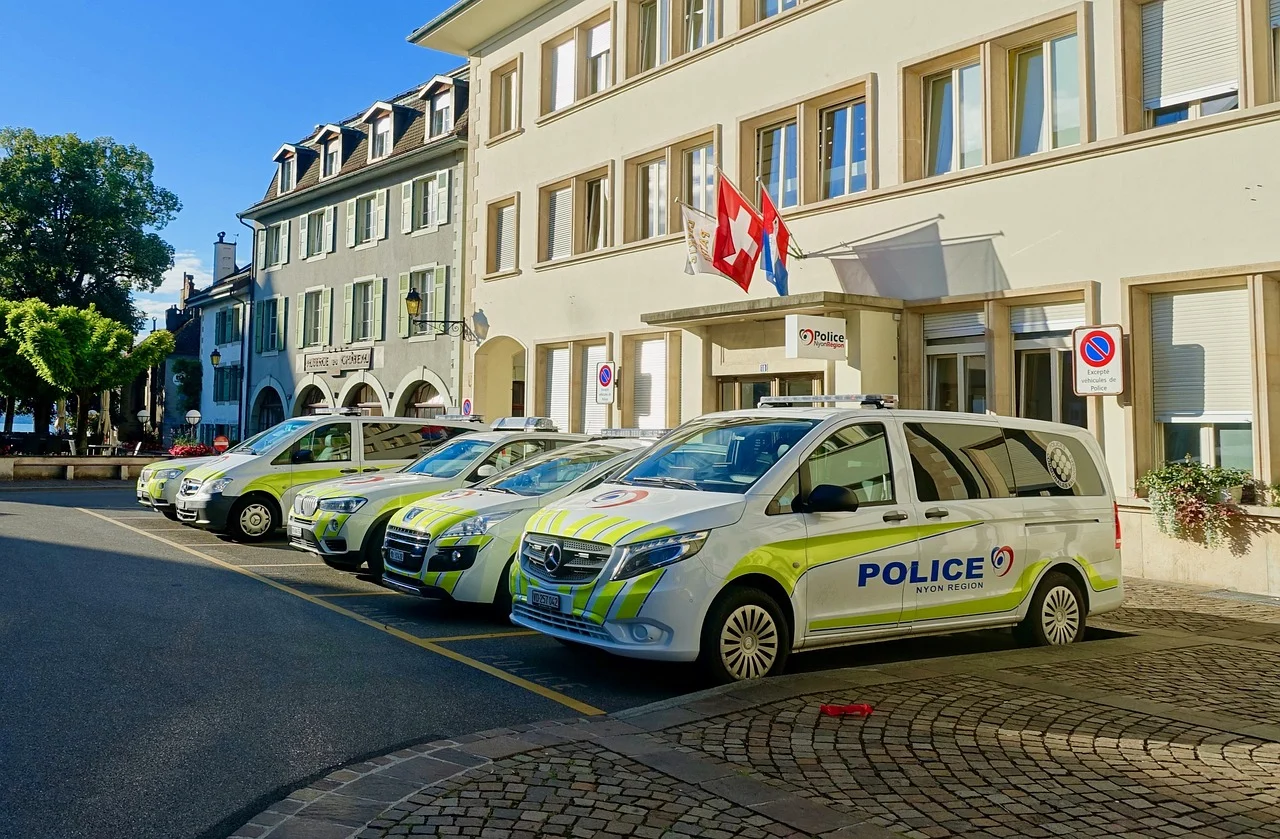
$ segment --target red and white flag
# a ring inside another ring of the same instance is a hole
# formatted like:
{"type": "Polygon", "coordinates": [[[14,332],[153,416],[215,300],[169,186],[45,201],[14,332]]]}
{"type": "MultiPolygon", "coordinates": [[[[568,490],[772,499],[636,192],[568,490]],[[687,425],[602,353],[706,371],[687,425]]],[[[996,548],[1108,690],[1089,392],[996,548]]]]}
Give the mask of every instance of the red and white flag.
{"type": "Polygon", "coordinates": [[[760,255],[760,243],[764,228],[761,216],[747,201],[722,172],[719,176],[717,225],[712,266],[748,292],[760,255]]]}

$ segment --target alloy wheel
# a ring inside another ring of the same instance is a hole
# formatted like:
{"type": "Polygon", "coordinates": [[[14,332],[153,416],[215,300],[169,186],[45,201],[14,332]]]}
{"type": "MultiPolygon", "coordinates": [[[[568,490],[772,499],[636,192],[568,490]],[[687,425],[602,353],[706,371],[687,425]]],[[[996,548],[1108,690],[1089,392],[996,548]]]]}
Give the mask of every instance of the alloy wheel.
{"type": "Polygon", "coordinates": [[[1072,643],[1078,634],[1080,626],[1080,608],[1075,594],[1065,586],[1055,586],[1045,596],[1041,611],[1042,628],[1046,639],[1053,645],[1064,645],[1072,643]]]}
{"type": "Polygon", "coordinates": [[[767,610],[755,604],[748,604],[739,607],[728,616],[721,630],[719,642],[720,654],[726,670],[737,680],[755,679],[769,674],[778,656],[779,635],[773,618],[767,610]]]}

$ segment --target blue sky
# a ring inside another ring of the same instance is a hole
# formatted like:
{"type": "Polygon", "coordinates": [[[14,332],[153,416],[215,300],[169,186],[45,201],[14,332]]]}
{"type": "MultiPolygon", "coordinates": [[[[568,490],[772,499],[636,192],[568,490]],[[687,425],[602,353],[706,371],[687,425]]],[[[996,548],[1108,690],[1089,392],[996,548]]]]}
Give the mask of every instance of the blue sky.
{"type": "Polygon", "coordinates": [[[75,133],[84,137],[109,136],[147,151],[155,159],[155,181],[178,195],[185,207],[175,222],[160,232],[176,249],[175,265],[159,293],[138,299],[145,312],[158,317],[176,297],[182,271],[196,274],[198,284],[208,284],[213,242],[220,230],[239,237],[238,262],[250,260],[248,232],[234,216],[261,197],[275,169],[270,158],[282,143],[304,138],[316,124],[338,120],[463,63],[462,59],[411,46],[405,36],[450,5],[450,0],[394,0],[271,4],[238,0],[211,3],[186,0],[0,0],[0,125],[29,127],[43,134],[75,133]]]}

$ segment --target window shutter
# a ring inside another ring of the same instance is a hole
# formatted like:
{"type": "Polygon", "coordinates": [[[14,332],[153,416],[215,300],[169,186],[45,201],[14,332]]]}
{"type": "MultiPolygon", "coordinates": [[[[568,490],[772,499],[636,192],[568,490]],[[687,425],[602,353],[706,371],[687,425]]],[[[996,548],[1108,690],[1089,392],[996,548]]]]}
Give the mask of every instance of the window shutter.
{"type": "Polygon", "coordinates": [[[1151,295],[1152,364],[1155,420],[1163,422],[1192,419],[1208,422],[1246,422],[1251,420],[1253,408],[1250,299],[1246,288],[1213,291],[1151,295]]]}
{"type": "Polygon", "coordinates": [[[289,261],[289,253],[290,249],[289,245],[291,224],[289,218],[281,222],[280,240],[281,264],[287,264],[289,261]]]}
{"type": "Polygon", "coordinates": [[[410,324],[405,302],[406,298],[411,286],[411,273],[405,272],[399,274],[398,281],[397,311],[398,315],[398,333],[400,337],[408,337],[410,333],[410,324]]]}
{"type": "Polygon", "coordinates": [[[301,259],[309,256],[308,248],[309,228],[309,222],[308,215],[305,214],[298,217],[297,221],[298,229],[298,257],[301,259]]]}
{"type": "Polygon", "coordinates": [[[343,333],[344,339],[344,344],[350,344],[353,339],[353,323],[354,319],[353,302],[353,284],[349,283],[344,285],[344,299],[343,308],[344,316],[343,321],[344,329],[343,333]]]}
{"type": "Polygon", "coordinates": [[[583,368],[581,372],[582,393],[581,398],[581,431],[588,434],[595,433],[606,426],[607,406],[596,402],[596,377],[598,364],[606,361],[604,344],[588,345],[582,354],[583,368]]]}
{"type": "Polygon", "coordinates": [[[388,208],[390,193],[390,188],[379,190],[376,195],[377,214],[375,222],[376,226],[376,235],[379,240],[387,238],[388,234],[388,208]]]}
{"type": "Polygon", "coordinates": [[[516,237],[516,209],[514,205],[509,205],[499,209],[497,220],[498,228],[495,238],[497,250],[494,262],[497,271],[507,271],[515,269],[516,237]]]}
{"type": "Polygon", "coordinates": [[[568,187],[553,191],[548,198],[547,260],[564,258],[571,255],[572,245],[572,189],[568,187]]]}
{"type": "Polygon", "coordinates": [[[924,336],[926,340],[963,337],[985,337],[985,313],[979,309],[975,311],[932,314],[924,315],[924,336]]]}
{"type": "Polygon", "coordinates": [[[664,336],[637,341],[635,348],[635,369],[632,374],[632,403],[635,425],[640,428],[657,429],[667,428],[667,363],[666,340],[664,336]]]}
{"type": "Polygon", "coordinates": [[[277,324],[275,344],[270,348],[274,350],[283,350],[287,348],[288,309],[288,298],[284,296],[276,296],[276,312],[277,324]]]}
{"type": "Polygon", "coordinates": [[[297,308],[295,329],[296,333],[296,347],[300,349],[304,347],[306,339],[305,330],[305,308],[307,296],[305,292],[298,294],[296,304],[297,308]]]}
{"type": "Polygon", "coordinates": [[[570,369],[569,348],[563,347],[547,350],[546,357],[545,402],[549,416],[562,431],[569,428],[570,415],[569,411],[570,399],[570,369]]]}
{"type": "Polygon", "coordinates": [[[1271,0],[1270,5],[1270,21],[1272,27],[1280,27],[1280,0],[1271,0]]]}
{"type": "Polygon", "coordinates": [[[576,77],[575,62],[577,46],[573,38],[555,47],[552,56],[552,93],[551,110],[555,111],[566,107],[574,102],[576,90],[576,77]]]}
{"type": "Polygon", "coordinates": [[[413,232],[413,215],[412,211],[413,199],[414,185],[412,181],[406,181],[402,185],[401,222],[402,233],[409,234],[413,232]]]}
{"type": "Polygon", "coordinates": [[[260,354],[264,351],[263,342],[263,302],[254,302],[253,307],[254,335],[254,345],[255,353],[260,354]]]}
{"type": "Polygon", "coordinates": [[[372,283],[373,304],[374,340],[381,341],[385,339],[385,317],[384,298],[386,283],[386,278],[376,278],[372,283]]]}
{"type": "Polygon", "coordinates": [[[1085,323],[1084,302],[1036,306],[1013,307],[1010,312],[1011,329],[1014,334],[1020,334],[1069,331],[1085,323]]]}
{"type": "Polygon", "coordinates": [[[348,200],[346,203],[346,245],[349,249],[355,246],[356,234],[356,200],[348,200]]]}
{"type": "Polygon", "coordinates": [[[436,179],[438,208],[437,209],[437,224],[441,225],[449,223],[450,193],[450,170],[446,169],[438,173],[436,179]]]}
{"type": "Polygon", "coordinates": [[[1171,106],[1238,90],[1241,42],[1237,14],[1237,0],[1158,0],[1142,6],[1143,94],[1145,108],[1152,109],[1171,106]]]}
{"type": "Polygon", "coordinates": [[[259,270],[263,270],[267,267],[266,254],[266,250],[267,228],[265,227],[257,231],[257,260],[259,270]]]}
{"type": "Polygon", "coordinates": [[[324,249],[328,252],[334,252],[336,249],[336,206],[327,206],[324,211],[324,249]]]}
{"type": "Polygon", "coordinates": [[[322,295],[321,319],[322,339],[323,343],[327,346],[332,346],[332,324],[331,313],[333,298],[333,290],[331,287],[323,290],[322,295]]]}
{"type": "Polygon", "coordinates": [[[442,321],[447,318],[447,267],[441,266],[435,269],[433,279],[432,319],[442,321]]]}

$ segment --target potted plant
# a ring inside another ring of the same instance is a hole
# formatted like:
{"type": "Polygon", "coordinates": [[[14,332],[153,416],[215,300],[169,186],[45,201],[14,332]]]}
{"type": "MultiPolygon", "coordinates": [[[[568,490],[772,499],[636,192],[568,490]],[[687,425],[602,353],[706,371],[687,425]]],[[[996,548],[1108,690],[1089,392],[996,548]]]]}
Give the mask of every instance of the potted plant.
{"type": "Polygon", "coordinates": [[[1138,480],[1137,487],[1145,490],[1159,532],[1176,538],[1192,540],[1202,539],[1208,547],[1214,548],[1228,543],[1230,529],[1243,513],[1239,503],[1247,488],[1254,489],[1254,482],[1250,473],[1240,470],[1205,466],[1189,458],[1151,470],[1138,480]]]}

